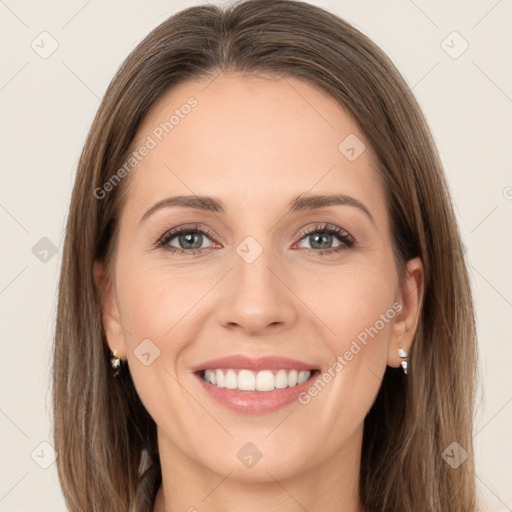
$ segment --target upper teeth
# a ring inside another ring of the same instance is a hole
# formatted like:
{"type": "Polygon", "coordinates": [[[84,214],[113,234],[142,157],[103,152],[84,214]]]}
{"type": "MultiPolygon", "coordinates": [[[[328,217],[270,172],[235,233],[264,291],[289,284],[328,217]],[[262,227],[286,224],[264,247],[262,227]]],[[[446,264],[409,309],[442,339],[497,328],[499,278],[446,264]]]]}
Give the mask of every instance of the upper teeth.
{"type": "Polygon", "coordinates": [[[303,383],[311,376],[311,371],[302,371],[281,369],[276,371],[268,370],[264,370],[257,372],[245,369],[236,370],[232,369],[223,370],[221,369],[207,369],[204,373],[204,380],[218,387],[224,387],[230,389],[235,389],[253,391],[271,391],[275,389],[281,389],[303,383]]]}

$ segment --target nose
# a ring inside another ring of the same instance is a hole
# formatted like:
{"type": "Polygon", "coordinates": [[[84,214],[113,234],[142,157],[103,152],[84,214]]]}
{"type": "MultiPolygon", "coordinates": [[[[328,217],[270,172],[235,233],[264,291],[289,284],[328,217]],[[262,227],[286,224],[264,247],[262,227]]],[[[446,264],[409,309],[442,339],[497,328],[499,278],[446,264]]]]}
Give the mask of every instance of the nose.
{"type": "Polygon", "coordinates": [[[243,330],[246,335],[253,335],[264,334],[266,330],[275,334],[279,329],[289,329],[296,320],[298,299],[291,289],[291,284],[287,278],[286,273],[269,251],[264,250],[255,260],[249,263],[236,253],[234,257],[234,267],[226,277],[224,298],[217,311],[218,321],[226,328],[243,330]]]}

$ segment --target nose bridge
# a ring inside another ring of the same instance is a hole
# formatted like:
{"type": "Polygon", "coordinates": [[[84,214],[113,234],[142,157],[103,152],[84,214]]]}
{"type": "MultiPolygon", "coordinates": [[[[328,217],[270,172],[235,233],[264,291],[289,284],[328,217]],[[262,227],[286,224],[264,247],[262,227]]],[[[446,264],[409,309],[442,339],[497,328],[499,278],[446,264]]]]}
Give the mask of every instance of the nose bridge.
{"type": "Polygon", "coordinates": [[[219,317],[220,322],[225,325],[237,324],[249,332],[255,333],[264,329],[268,326],[278,324],[283,326],[293,321],[295,314],[295,308],[293,302],[293,295],[287,288],[285,284],[286,280],[284,276],[280,276],[281,272],[278,255],[273,254],[272,245],[267,236],[265,248],[255,237],[248,236],[236,246],[233,256],[233,270],[228,276],[229,283],[227,297],[220,310],[219,317]]]}

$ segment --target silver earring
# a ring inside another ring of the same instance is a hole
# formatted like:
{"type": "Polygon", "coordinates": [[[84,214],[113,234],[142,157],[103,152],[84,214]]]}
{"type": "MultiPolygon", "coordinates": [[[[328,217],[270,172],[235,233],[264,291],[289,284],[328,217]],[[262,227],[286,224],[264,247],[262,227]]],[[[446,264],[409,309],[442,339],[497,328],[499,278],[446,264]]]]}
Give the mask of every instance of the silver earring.
{"type": "Polygon", "coordinates": [[[405,360],[401,361],[401,365],[405,374],[407,374],[408,356],[407,352],[403,349],[402,348],[401,343],[398,349],[398,355],[405,360]]]}
{"type": "Polygon", "coordinates": [[[116,377],[120,374],[122,367],[122,360],[119,356],[117,350],[113,350],[111,353],[110,359],[110,363],[113,370],[113,376],[116,377]]]}

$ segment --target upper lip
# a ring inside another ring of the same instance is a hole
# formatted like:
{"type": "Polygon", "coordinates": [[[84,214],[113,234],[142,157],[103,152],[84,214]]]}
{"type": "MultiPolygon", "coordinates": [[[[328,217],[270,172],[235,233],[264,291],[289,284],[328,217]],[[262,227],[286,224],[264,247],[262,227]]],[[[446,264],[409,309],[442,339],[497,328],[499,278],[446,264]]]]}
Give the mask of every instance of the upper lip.
{"type": "Polygon", "coordinates": [[[256,371],[268,369],[272,370],[277,369],[315,370],[314,365],[293,359],[284,357],[268,356],[254,358],[241,354],[239,355],[233,355],[215,359],[203,362],[192,368],[192,372],[198,372],[207,369],[246,369],[256,371]]]}

